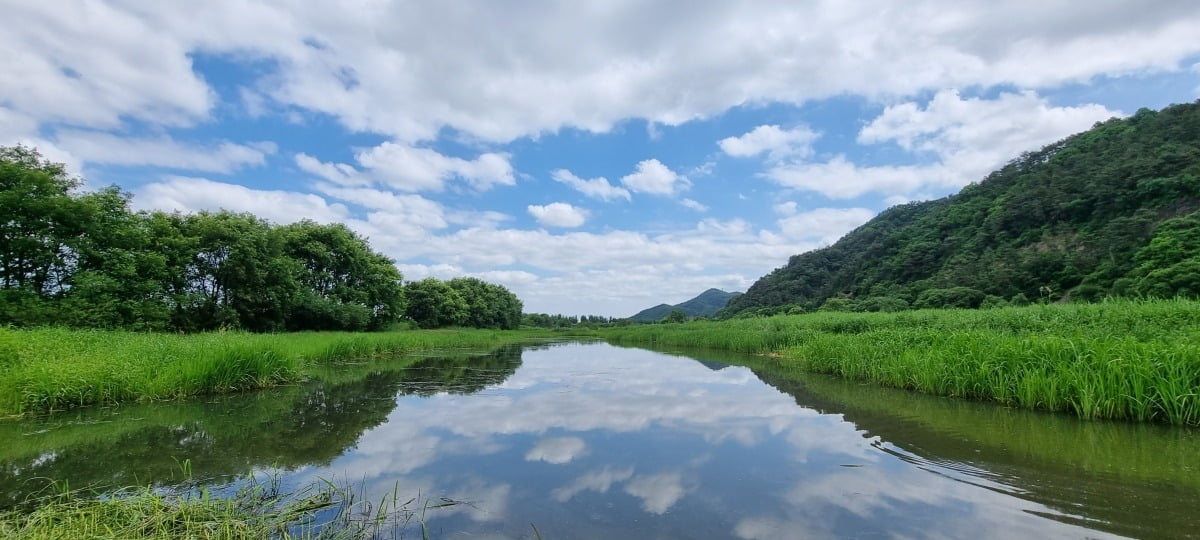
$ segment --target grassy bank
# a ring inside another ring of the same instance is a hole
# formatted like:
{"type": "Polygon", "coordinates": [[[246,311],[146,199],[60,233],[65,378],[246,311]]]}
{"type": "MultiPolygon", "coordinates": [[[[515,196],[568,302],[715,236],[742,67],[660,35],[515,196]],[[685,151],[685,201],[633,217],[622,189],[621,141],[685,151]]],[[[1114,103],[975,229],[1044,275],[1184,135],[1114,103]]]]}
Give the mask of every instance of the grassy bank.
{"type": "Polygon", "coordinates": [[[1085,418],[1106,418],[1200,426],[1200,301],[1126,301],[1097,304],[1038,306],[989,310],[929,310],[895,313],[823,313],[755,319],[617,328],[601,331],[598,335],[617,343],[704,347],[778,355],[782,364],[800,369],[933,394],[993,401],[1012,406],[1070,412],[1085,418]]]}
{"type": "Polygon", "coordinates": [[[425,512],[458,503],[452,500],[432,501],[398,500],[396,492],[385,494],[381,500],[366,501],[352,488],[321,481],[292,492],[281,491],[275,478],[265,482],[251,481],[234,493],[214,494],[203,488],[179,493],[146,488],[122,490],[101,495],[74,491],[51,494],[30,502],[31,510],[0,511],[0,539],[16,538],[41,540],[86,538],[207,539],[229,540],[275,538],[400,538],[412,527],[419,528],[422,536],[427,536],[423,520],[425,512]]]}
{"type": "Polygon", "coordinates": [[[456,330],[373,333],[343,333],[333,332],[278,334],[212,333],[191,335],[151,334],[116,331],[49,329],[18,330],[0,328],[0,417],[61,410],[74,407],[183,397],[266,387],[301,380],[313,375],[323,364],[383,355],[397,355],[416,351],[467,348],[490,348],[535,338],[541,333],[527,331],[456,330]]]}

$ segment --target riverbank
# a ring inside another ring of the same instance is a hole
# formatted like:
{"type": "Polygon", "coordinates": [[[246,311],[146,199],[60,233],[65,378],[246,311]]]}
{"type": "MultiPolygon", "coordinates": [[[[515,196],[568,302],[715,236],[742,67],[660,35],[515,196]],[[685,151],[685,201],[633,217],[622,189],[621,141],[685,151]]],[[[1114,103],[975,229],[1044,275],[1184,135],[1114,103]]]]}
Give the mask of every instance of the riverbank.
{"type": "Polygon", "coordinates": [[[737,320],[650,325],[599,330],[596,334],[614,343],[715,348],[776,356],[782,366],[937,395],[983,400],[1025,408],[1069,412],[1084,418],[1101,418],[1200,426],[1200,301],[1173,300],[1169,301],[1122,301],[1088,304],[1035,306],[982,310],[927,310],[893,313],[822,313],[737,320]]]}
{"type": "Polygon", "coordinates": [[[239,391],[290,383],[312,377],[320,366],[335,362],[394,355],[399,363],[415,361],[399,356],[418,351],[464,349],[488,349],[551,335],[549,331],[437,330],[370,333],[312,332],[281,334],[259,334],[224,332],[183,335],[94,330],[0,328],[0,417],[42,413],[84,406],[167,399],[239,391]]]}
{"type": "Polygon", "coordinates": [[[458,501],[398,501],[395,491],[377,500],[365,500],[350,486],[342,487],[321,479],[295,491],[282,491],[275,476],[262,482],[253,478],[231,494],[212,493],[206,488],[177,491],[146,488],[133,488],[100,494],[69,491],[47,495],[30,502],[30,510],[0,510],[0,538],[26,539],[125,538],[161,539],[192,538],[229,540],[275,538],[401,538],[410,527],[416,527],[424,538],[428,536],[423,520],[425,513],[432,509],[454,505],[458,501]]]}

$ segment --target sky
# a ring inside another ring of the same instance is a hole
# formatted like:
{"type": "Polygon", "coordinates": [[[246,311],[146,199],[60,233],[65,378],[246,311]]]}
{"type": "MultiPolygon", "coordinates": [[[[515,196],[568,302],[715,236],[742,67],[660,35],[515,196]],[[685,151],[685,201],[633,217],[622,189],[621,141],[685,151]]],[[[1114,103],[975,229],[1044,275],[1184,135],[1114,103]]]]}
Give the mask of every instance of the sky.
{"type": "Polygon", "coordinates": [[[1200,98],[1200,11],[1192,0],[1067,2],[1063,1],[647,1],[616,0],[411,2],[378,0],[332,2],[216,0],[189,2],[0,0],[0,145],[29,144],[97,188],[115,184],[131,194],[135,210],[250,212],[273,222],[344,223],[395,261],[407,280],[472,276],[506,286],[523,300],[527,312],[627,316],[659,303],[679,303],[709,288],[742,291],[793,255],[825,246],[892,205],[947,196],[1020,155],[1105,120],[1200,98]]]}

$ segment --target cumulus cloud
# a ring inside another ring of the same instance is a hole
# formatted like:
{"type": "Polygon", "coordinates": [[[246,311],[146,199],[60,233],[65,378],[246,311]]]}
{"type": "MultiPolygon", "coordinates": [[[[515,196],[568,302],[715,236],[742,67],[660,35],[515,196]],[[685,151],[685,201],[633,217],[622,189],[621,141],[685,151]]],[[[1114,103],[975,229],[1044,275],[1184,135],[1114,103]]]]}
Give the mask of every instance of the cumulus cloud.
{"type": "Polygon", "coordinates": [[[642,500],[644,510],[653,514],[662,514],[668,510],[689,491],[683,484],[682,476],[676,472],[634,477],[625,486],[626,492],[642,500]]]}
{"type": "Polygon", "coordinates": [[[813,240],[822,244],[829,244],[835,241],[846,233],[868,221],[875,215],[874,211],[863,208],[819,208],[814,210],[793,214],[778,220],[781,233],[789,237],[797,239],[813,240]]]}
{"type": "Polygon", "coordinates": [[[673,171],[656,159],[648,159],[638,163],[634,172],[621,178],[621,183],[634,192],[662,195],[670,195],[678,191],[687,189],[690,185],[688,180],[673,171]]]}
{"type": "Polygon", "coordinates": [[[770,180],[787,187],[816,192],[834,199],[848,199],[872,192],[894,197],[908,195],[918,191],[957,188],[982,179],[986,174],[1026,151],[1033,150],[1073,133],[1085,130],[1095,123],[1122,114],[1099,105],[1053,106],[1034,92],[1004,93],[994,99],[964,98],[956,90],[939,91],[924,107],[913,101],[890,106],[859,131],[859,144],[894,144],[923,158],[923,162],[915,165],[858,165],[840,154],[822,162],[795,160],[776,164],[763,173],[770,180]]]}
{"type": "Polygon", "coordinates": [[[201,145],[179,142],[167,136],[151,138],[124,137],[96,131],[64,130],[54,136],[59,145],[84,162],[132,166],[151,166],[185,170],[220,173],[231,173],[248,166],[264,165],[267,156],[275,153],[277,149],[275,143],[267,141],[239,144],[227,141],[206,145],[201,145]]]}
{"type": "Polygon", "coordinates": [[[526,461],[542,461],[553,464],[562,464],[567,463],[584,454],[587,448],[585,442],[580,437],[552,437],[540,440],[525,456],[526,461]]]}
{"type": "Polygon", "coordinates": [[[356,158],[360,164],[371,170],[376,177],[390,186],[403,191],[441,190],[446,179],[458,177],[479,191],[484,191],[496,185],[514,185],[515,181],[511,164],[507,155],[494,153],[483,153],[473,160],[446,156],[432,149],[387,142],[358,154],[356,158]]]}
{"type": "Polygon", "coordinates": [[[361,168],[343,163],[327,163],[305,153],[299,153],[293,158],[298,167],[308,173],[337,184],[352,186],[382,185],[392,189],[407,192],[442,191],[449,180],[458,179],[478,191],[485,191],[497,185],[515,185],[514,172],[508,155],[499,153],[483,153],[471,160],[445,155],[433,149],[390,142],[386,142],[377,146],[359,151],[356,155],[356,161],[361,168]]]}
{"type": "Polygon", "coordinates": [[[874,96],[908,95],[929,88],[1011,85],[1034,89],[1087,80],[1095,76],[1179,69],[1180,61],[1200,52],[1195,36],[1200,17],[1189,1],[1159,2],[1153,10],[1126,2],[1099,2],[1083,14],[1072,6],[1041,2],[947,2],[794,4],[770,2],[751,5],[711,3],[680,18],[673,6],[596,0],[553,9],[526,10],[488,3],[462,8],[438,4],[366,2],[320,7],[288,3],[254,5],[222,0],[183,10],[169,4],[27,3],[10,6],[0,39],[6,77],[0,84],[0,95],[16,109],[47,121],[111,128],[127,117],[175,125],[203,120],[210,114],[216,95],[193,69],[193,54],[227,54],[236,61],[270,61],[253,89],[274,103],[328,114],[352,130],[385,134],[406,141],[432,139],[446,126],[495,142],[572,126],[602,132],[624,118],[643,118],[668,127],[748,102],[801,102],[846,93],[874,96]]]}
{"type": "Polygon", "coordinates": [[[694,210],[698,212],[705,212],[709,209],[707,206],[695,200],[689,198],[685,198],[680,201],[681,205],[687,208],[694,210]]]}
{"type": "Polygon", "coordinates": [[[783,130],[777,125],[761,125],[738,137],[731,137],[720,140],[718,144],[722,151],[731,156],[738,157],[751,157],[767,152],[769,160],[776,161],[786,158],[803,158],[812,155],[812,144],[820,135],[804,125],[788,130],[783,130]]]}
{"type": "Polygon", "coordinates": [[[626,200],[631,200],[631,196],[629,191],[621,187],[612,185],[606,178],[600,177],[589,179],[580,178],[566,169],[558,169],[551,172],[553,180],[566,184],[587,196],[607,201],[613,199],[622,198],[626,200]]]}
{"type": "Polygon", "coordinates": [[[545,205],[527,205],[527,211],[542,225],[551,227],[572,228],[581,226],[585,223],[587,216],[586,211],[566,203],[556,202],[545,205]]]}
{"type": "Polygon", "coordinates": [[[347,221],[348,211],[344,205],[329,203],[318,195],[272,190],[256,190],[239,185],[213,181],[208,179],[177,176],[170,176],[159,182],[148,184],[134,191],[133,208],[140,210],[160,210],[186,212],[229,210],[235,212],[249,212],[273,222],[284,224],[307,219],[323,223],[347,221]]]}

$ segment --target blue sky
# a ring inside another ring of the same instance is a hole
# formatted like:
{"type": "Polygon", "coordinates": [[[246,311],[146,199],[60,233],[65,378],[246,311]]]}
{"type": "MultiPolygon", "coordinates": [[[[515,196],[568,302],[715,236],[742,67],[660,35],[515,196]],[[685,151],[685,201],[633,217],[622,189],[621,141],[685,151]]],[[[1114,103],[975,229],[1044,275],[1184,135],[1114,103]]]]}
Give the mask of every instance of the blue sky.
{"type": "Polygon", "coordinates": [[[253,2],[222,0],[200,3],[91,1],[7,2],[0,32],[0,144],[30,144],[98,186],[116,184],[133,194],[136,209],[247,211],[279,223],[303,219],[345,223],[395,260],[407,278],[475,276],[507,286],[524,300],[527,311],[625,316],[660,302],[678,303],[710,287],[739,291],[795,254],[828,244],[890,205],[948,195],[1016,156],[1111,117],[1198,99],[1200,85],[1200,13],[1190,1],[1090,2],[1086,13],[1070,2],[745,2],[699,1],[687,4],[606,0],[568,2],[348,2],[328,6],[299,1],[253,2]]]}

